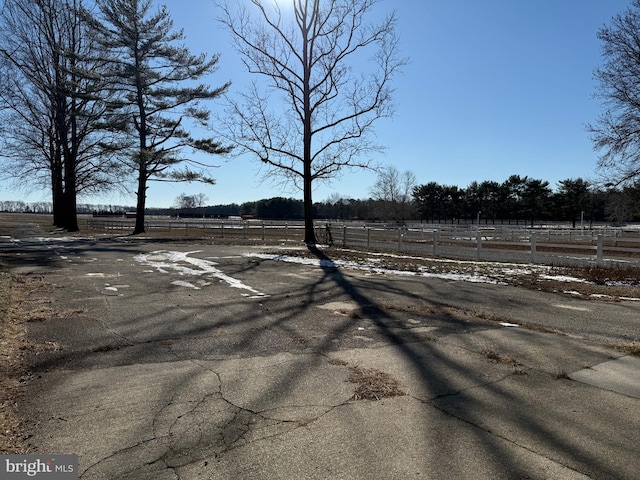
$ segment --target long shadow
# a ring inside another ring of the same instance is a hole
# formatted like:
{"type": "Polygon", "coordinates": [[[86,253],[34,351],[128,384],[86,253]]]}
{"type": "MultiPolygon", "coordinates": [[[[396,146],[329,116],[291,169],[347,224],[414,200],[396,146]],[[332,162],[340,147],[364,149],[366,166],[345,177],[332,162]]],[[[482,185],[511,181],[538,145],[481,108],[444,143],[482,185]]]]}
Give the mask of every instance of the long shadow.
{"type": "MultiPolygon", "coordinates": [[[[435,393],[426,401],[428,405],[471,425],[477,443],[484,444],[484,453],[514,477],[523,478],[529,474],[509,453],[506,439],[491,435],[483,425],[483,418],[464,406],[475,401],[468,392],[460,392],[458,386],[440,373],[443,365],[452,372],[473,382],[477,380],[466,366],[442,354],[438,348],[433,348],[410,329],[399,330],[397,323],[380,302],[382,295],[392,293],[414,302],[424,302],[418,294],[411,294],[390,282],[381,283],[362,279],[356,281],[346,276],[323,250],[313,249],[313,253],[320,261],[320,275],[298,292],[289,293],[286,302],[283,294],[261,300],[213,301],[195,303],[180,307],[179,314],[173,306],[152,309],[147,313],[131,318],[117,326],[123,343],[115,356],[116,364],[153,363],[175,359],[197,358],[196,353],[183,350],[167,356],[165,351],[158,352],[158,346],[163,341],[198,338],[210,339],[220,347],[219,357],[266,355],[283,351],[327,353],[345,346],[336,346],[335,341],[350,337],[354,327],[354,319],[347,317],[336,320],[329,334],[310,347],[293,343],[280,345],[276,348],[264,338],[275,331],[277,339],[288,338],[294,340],[300,337],[300,329],[294,325],[296,320],[307,316],[336,289],[339,295],[345,296],[360,307],[385,340],[396,348],[420,376],[428,391],[435,393]],[[461,410],[455,413],[441,404],[438,396],[457,397],[461,410]],[[228,342],[230,336],[218,335],[221,330],[239,328],[234,334],[235,341],[228,342]],[[195,314],[207,318],[206,322],[189,322],[195,314]],[[162,320],[171,319],[171,324],[163,325],[162,320]],[[297,308],[290,308],[293,301],[297,308]],[[175,329],[176,324],[185,327],[175,329]]],[[[531,435],[582,465],[590,465],[591,459],[574,450],[566,439],[542,425],[532,414],[506,407],[517,400],[497,383],[481,386],[500,399],[500,413],[523,425],[531,435]]],[[[327,360],[319,354],[310,366],[307,360],[290,362],[288,375],[262,392],[255,402],[270,398],[283,391],[290,391],[314,373],[312,368],[327,360]]],[[[37,359],[34,368],[40,371],[84,361],[90,363],[100,355],[114,355],[113,350],[78,349],[37,359]]],[[[235,273],[246,275],[272,264],[266,261],[249,263],[236,267],[235,273]]],[[[86,245],[81,254],[89,254],[98,250],[110,253],[115,246],[109,243],[86,245]]],[[[443,450],[435,454],[426,451],[424,459],[460,455],[465,455],[462,451],[455,452],[443,450]]],[[[598,466],[600,473],[611,476],[615,474],[603,466],[598,466]]],[[[133,253],[129,247],[121,249],[128,254],[133,253]]],[[[357,428],[358,419],[354,418],[352,428],[357,428]]],[[[144,300],[142,292],[138,300],[144,300]]]]}
{"type": "MultiPolygon", "coordinates": [[[[437,362],[462,375],[469,375],[464,366],[443,355],[436,349],[429,349],[429,356],[425,358],[425,342],[420,337],[409,335],[402,338],[390,326],[390,317],[377,303],[375,297],[353,283],[338,270],[331,268],[332,260],[323,250],[312,247],[308,249],[320,260],[321,267],[331,274],[332,280],[357,304],[366,308],[367,316],[378,328],[420,375],[429,391],[437,392],[443,390],[452,392],[454,397],[458,397],[458,410],[449,408],[439,401],[439,397],[450,397],[449,393],[440,395],[427,403],[447,414],[451,414],[463,422],[469,422],[474,428],[470,430],[476,434],[478,442],[486,442],[488,438],[496,439],[484,448],[486,455],[493,457],[495,462],[504,466],[506,472],[519,478],[529,478],[530,472],[517,463],[517,459],[511,456],[505,446],[511,442],[508,438],[488,436],[487,422],[470,408],[476,401],[465,391],[456,391],[456,387],[438,373],[437,368],[431,361],[437,362]]],[[[572,439],[564,436],[556,430],[549,429],[529,412],[520,410],[514,397],[498,383],[480,386],[493,394],[498,400],[496,409],[486,408],[477,410],[489,415],[494,412],[510,418],[512,422],[521,424],[527,432],[548,445],[550,451],[560,452],[576,461],[578,465],[587,465],[607,477],[616,478],[618,472],[609,469],[603,465],[593,465],[593,459],[585,453],[579,451],[579,445],[572,439]]],[[[567,422],[561,416],[550,413],[549,418],[555,417],[556,422],[567,422]]],[[[563,461],[561,455],[557,461],[563,461]]],[[[452,452],[441,452],[448,455],[452,452]]],[[[598,435],[595,430],[592,435],[598,435]]]]}

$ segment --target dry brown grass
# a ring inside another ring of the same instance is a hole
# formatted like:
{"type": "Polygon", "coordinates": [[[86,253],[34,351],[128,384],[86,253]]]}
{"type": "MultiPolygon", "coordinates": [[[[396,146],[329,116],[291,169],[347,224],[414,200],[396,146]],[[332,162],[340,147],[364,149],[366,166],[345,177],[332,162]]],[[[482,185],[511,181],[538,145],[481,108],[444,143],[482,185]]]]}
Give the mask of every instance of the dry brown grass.
{"type": "Polygon", "coordinates": [[[497,352],[491,347],[485,347],[481,352],[485,357],[495,363],[504,365],[511,366],[516,374],[525,374],[522,363],[520,363],[510,355],[504,355],[497,352]]]}
{"type": "Polygon", "coordinates": [[[328,361],[329,364],[337,366],[347,366],[348,364],[348,362],[338,358],[333,358],[328,361]]]}
{"type": "Polygon", "coordinates": [[[399,383],[390,375],[377,369],[353,367],[350,375],[346,381],[356,384],[356,388],[352,400],[379,400],[383,398],[387,398],[406,395],[399,388],[399,383]]]}
{"type": "Polygon", "coordinates": [[[25,437],[17,408],[17,401],[23,391],[23,379],[25,372],[21,360],[21,352],[25,344],[25,330],[19,319],[19,311],[11,301],[12,295],[17,294],[21,285],[14,283],[9,272],[0,271],[0,454],[11,454],[23,452],[25,437]]]}
{"type": "Polygon", "coordinates": [[[614,348],[626,354],[636,356],[640,356],[640,340],[635,342],[630,342],[622,343],[614,345],[614,348]]]}
{"type": "Polygon", "coordinates": [[[59,349],[61,347],[53,342],[33,343],[26,339],[26,322],[46,321],[52,318],[65,318],[80,312],[76,310],[59,310],[49,307],[50,303],[45,296],[50,288],[42,277],[33,275],[12,275],[0,267],[0,454],[25,453],[25,441],[27,436],[23,428],[23,424],[18,413],[18,401],[24,390],[25,383],[29,377],[24,362],[23,354],[38,354],[42,352],[59,349]]]}
{"type": "Polygon", "coordinates": [[[640,268],[620,265],[621,266],[609,267],[588,266],[586,267],[566,267],[562,269],[567,275],[575,276],[581,278],[599,285],[605,285],[615,283],[626,283],[632,285],[636,285],[640,284],[640,268]]]}

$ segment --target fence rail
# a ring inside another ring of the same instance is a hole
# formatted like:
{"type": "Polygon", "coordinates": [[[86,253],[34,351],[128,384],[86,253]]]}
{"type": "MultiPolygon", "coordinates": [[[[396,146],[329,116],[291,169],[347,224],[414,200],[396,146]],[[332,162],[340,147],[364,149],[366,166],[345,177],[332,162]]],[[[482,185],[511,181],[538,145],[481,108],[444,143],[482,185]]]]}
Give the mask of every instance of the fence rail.
{"type": "MultiPolygon", "coordinates": [[[[318,241],[344,247],[355,247],[470,260],[487,260],[526,263],[540,263],[560,265],[610,265],[623,262],[640,266],[640,229],[618,228],[606,226],[588,229],[507,227],[445,226],[436,225],[405,227],[389,227],[373,225],[318,221],[315,228],[318,241]]],[[[193,237],[215,240],[239,240],[286,243],[301,243],[305,237],[303,223],[274,221],[270,222],[230,220],[192,219],[177,220],[157,219],[148,219],[145,224],[147,233],[154,236],[193,237]]],[[[88,218],[85,225],[88,230],[124,233],[132,231],[134,223],[133,219],[110,219],[88,218]]]]}

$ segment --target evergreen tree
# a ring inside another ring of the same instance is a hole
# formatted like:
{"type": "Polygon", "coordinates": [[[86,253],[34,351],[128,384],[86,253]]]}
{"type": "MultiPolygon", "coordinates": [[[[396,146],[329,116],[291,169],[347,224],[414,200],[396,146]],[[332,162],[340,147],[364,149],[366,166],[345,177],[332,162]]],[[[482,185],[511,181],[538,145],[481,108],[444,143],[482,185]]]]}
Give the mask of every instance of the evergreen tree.
{"type": "Polygon", "coordinates": [[[217,70],[219,56],[194,55],[185,47],[178,43],[185,39],[183,31],[173,31],[173,23],[165,6],[160,7],[155,13],[151,13],[151,0],[96,0],[100,17],[92,19],[97,39],[107,51],[110,64],[110,81],[119,93],[118,101],[111,104],[112,112],[105,127],[125,134],[129,141],[125,144],[130,153],[131,166],[137,173],[137,213],[134,234],[143,233],[146,196],[149,181],[201,181],[212,184],[216,182],[205,173],[208,165],[183,156],[183,150],[188,147],[210,154],[225,154],[231,149],[209,138],[193,138],[188,123],[194,122],[206,128],[210,112],[200,105],[200,101],[218,98],[228,89],[229,82],[217,88],[195,83],[217,70]]]}

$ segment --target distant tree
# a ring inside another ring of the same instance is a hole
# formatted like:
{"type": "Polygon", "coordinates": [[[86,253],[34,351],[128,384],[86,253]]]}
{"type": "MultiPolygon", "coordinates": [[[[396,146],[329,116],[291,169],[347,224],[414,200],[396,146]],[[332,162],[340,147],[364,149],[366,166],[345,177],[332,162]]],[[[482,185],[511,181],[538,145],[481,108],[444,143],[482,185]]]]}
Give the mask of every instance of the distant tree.
{"type": "Polygon", "coordinates": [[[411,171],[399,172],[395,166],[388,166],[379,170],[377,179],[375,183],[370,189],[370,194],[373,199],[381,201],[385,207],[385,214],[387,219],[391,219],[397,223],[402,223],[409,217],[412,200],[411,195],[416,183],[415,175],[411,171]]]}
{"type": "Polygon", "coordinates": [[[151,0],[95,0],[100,12],[99,18],[90,16],[97,41],[108,51],[111,71],[109,79],[120,93],[118,100],[111,103],[112,110],[107,128],[130,135],[130,155],[137,174],[137,213],[134,234],[144,233],[144,218],[148,181],[201,181],[213,184],[214,180],[206,174],[207,165],[185,157],[182,152],[187,147],[210,154],[221,154],[230,152],[230,147],[224,146],[210,138],[193,138],[188,121],[207,127],[210,111],[200,105],[200,101],[215,99],[228,89],[229,83],[213,89],[206,85],[194,83],[217,70],[218,56],[192,55],[186,47],[176,44],[184,39],[183,31],[173,32],[173,23],[165,6],[160,7],[156,13],[151,14],[151,0]]]}
{"type": "Polygon", "coordinates": [[[278,197],[257,201],[256,204],[255,210],[257,217],[265,219],[299,219],[303,218],[303,202],[297,199],[278,197]]]}
{"type": "Polygon", "coordinates": [[[613,185],[632,183],[640,177],[640,84],[638,80],[640,73],[640,0],[633,0],[629,8],[612,19],[609,25],[601,28],[596,36],[602,43],[602,66],[594,71],[598,84],[597,96],[602,100],[605,111],[599,117],[596,124],[587,126],[595,149],[601,152],[598,165],[607,182],[613,185]]]}
{"type": "Polygon", "coordinates": [[[511,175],[502,185],[505,197],[504,200],[504,209],[509,220],[515,219],[517,223],[524,215],[524,209],[523,200],[525,193],[527,184],[529,180],[527,176],[521,177],[518,175],[511,175]]]}
{"type": "Polygon", "coordinates": [[[532,228],[534,224],[534,220],[546,209],[551,194],[551,190],[549,186],[549,182],[538,179],[528,179],[522,192],[523,196],[522,200],[528,213],[532,228]]]}
{"type": "Polygon", "coordinates": [[[560,181],[558,190],[556,195],[561,213],[563,217],[571,221],[574,229],[578,218],[580,218],[582,213],[586,211],[589,212],[590,200],[590,184],[579,177],[578,179],[568,179],[560,181]]]}
{"type": "Polygon", "coordinates": [[[490,219],[495,222],[499,207],[499,201],[502,193],[501,191],[500,184],[494,181],[483,181],[478,186],[480,205],[479,211],[483,212],[482,215],[486,222],[490,219]]]}
{"type": "Polygon", "coordinates": [[[380,148],[371,139],[373,124],[378,119],[392,115],[390,82],[405,61],[399,57],[395,29],[396,17],[392,13],[378,25],[368,24],[366,18],[378,0],[289,0],[293,5],[293,21],[289,23],[277,3],[270,0],[251,0],[256,15],[249,14],[244,7],[234,8],[224,6],[221,21],[231,32],[237,49],[249,71],[265,78],[269,84],[265,94],[255,82],[251,91],[231,103],[229,119],[229,137],[246,152],[254,153],[267,168],[267,175],[275,175],[302,188],[304,200],[305,243],[314,244],[312,188],[314,181],[333,178],[346,167],[369,167],[370,161],[365,155],[380,148]],[[350,68],[355,60],[364,61],[369,58],[368,67],[350,68]],[[283,104],[274,100],[270,93],[280,93],[283,104]]]}
{"type": "Polygon", "coordinates": [[[256,207],[256,202],[246,202],[241,204],[239,209],[240,213],[240,215],[248,215],[257,216],[256,207]]]}
{"type": "Polygon", "coordinates": [[[433,221],[441,218],[441,209],[443,201],[443,187],[436,182],[430,182],[426,184],[415,186],[412,193],[416,208],[421,219],[429,221],[433,221]]]}
{"type": "Polygon", "coordinates": [[[483,206],[483,199],[484,191],[480,187],[480,183],[473,181],[464,190],[464,197],[466,216],[473,218],[471,219],[480,218],[483,214],[482,210],[483,206]]]}
{"type": "Polygon", "coordinates": [[[174,203],[176,209],[182,210],[185,209],[192,209],[198,206],[197,203],[196,197],[182,193],[176,199],[174,203]]]}

